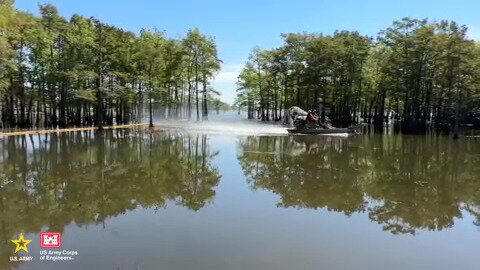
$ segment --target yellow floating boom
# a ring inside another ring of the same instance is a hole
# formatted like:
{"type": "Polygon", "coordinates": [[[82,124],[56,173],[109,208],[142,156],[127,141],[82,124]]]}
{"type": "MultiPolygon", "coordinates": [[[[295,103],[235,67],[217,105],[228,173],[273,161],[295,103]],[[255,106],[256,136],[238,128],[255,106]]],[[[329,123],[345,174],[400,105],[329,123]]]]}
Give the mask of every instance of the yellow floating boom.
{"type": "MultiPolygon", "coordinates": [[[[70,132],[83,131],[94,130],[98,130],[98,127],[94,127],[72,128],[62,129],[40,130],[19,131],[13,132],[6,132],[0,133],[0,137],[19,136],[37,134],[44,134],[57,133],[70,132]]],[[[147,126],[150,124],[127,124],[125,125],[105,126],[102,128],[107,129],[113,129],[128,128],[142,126],[147,126]]]]}

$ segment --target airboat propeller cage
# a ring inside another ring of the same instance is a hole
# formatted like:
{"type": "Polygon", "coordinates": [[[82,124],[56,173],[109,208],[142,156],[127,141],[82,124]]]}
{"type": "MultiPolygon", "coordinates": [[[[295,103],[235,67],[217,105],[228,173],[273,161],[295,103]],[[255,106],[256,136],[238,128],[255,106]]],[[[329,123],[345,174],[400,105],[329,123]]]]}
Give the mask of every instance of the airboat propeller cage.
{"type": "Polygon", "coordinates": [[[298,117],[306,117],[308,113],[304,110],[297,106],[293,106],[286,110],[285,117],[285,123],[291,126],[293,126],[293,120],[298,117]]]}

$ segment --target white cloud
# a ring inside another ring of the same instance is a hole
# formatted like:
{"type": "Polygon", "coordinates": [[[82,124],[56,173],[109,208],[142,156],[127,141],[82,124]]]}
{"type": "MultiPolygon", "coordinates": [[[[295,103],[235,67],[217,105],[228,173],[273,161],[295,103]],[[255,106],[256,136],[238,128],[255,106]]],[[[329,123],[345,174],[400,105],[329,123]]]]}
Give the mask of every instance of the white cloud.
{"type": "Polygon", "coordinates": [[[217,83],[236,83],[239,72],[233,71],[220,71],[215,77],[214,81],[217,83]]]}
{"type": "Polygon", "coordinates": [[[231,104],[234,102],[236,95],[236,91],[237,85],[236,87],[237,78],[243,67],[243,65],[239,64],[226,64],[222,66],[221,71],[217,74],[216,74],[215,78],[212,83],[214,89],[221,93],[220,99],[231,104]]]}

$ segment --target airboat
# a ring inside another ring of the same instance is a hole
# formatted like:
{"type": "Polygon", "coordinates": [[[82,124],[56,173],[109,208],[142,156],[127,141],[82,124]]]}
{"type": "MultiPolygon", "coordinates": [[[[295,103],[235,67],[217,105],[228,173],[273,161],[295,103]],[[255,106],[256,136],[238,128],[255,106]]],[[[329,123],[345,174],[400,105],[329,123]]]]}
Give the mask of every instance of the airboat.
{"type": "Polygon", "coordinates": [[[307,134],[311,135],[344,134],[349,134],[358,133],[358,128],[353,126],[346,128],[339,128],[333,127],[328,124],[320,125],[319,122],[318,116],[311,113],[308,113],[302,109],[298,107],[294,106],[287,110],[286,119],[288,124],[292,125],[292,121],[294,128],[288,128],[287,130],[289,134],[307,134]]]}
{"type": "Polygon", "coordinates": [[[311,134],[309,135],[318,134],[350,134],[358,132],[355,129],[351,128],[333,128],[329,129],[321,128],[312,128],[308,129],[304,128],[305,129],[290,128],[292,129],[287,129],[288,133],[293,134],[311,134]]]}

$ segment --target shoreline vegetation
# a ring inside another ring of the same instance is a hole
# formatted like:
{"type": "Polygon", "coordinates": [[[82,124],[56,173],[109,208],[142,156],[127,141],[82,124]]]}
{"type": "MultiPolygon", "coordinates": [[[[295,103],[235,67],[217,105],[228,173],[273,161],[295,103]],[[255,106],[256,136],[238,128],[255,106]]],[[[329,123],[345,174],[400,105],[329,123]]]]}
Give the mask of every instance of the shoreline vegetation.
{"type": "Polygon", "coordinates": [[[96,19],[74,15],[68,20],[60,16],[56,8],[49,4],[39,5],[40,17],[15,9],[13,0],[2,0],[0,6],[0,128],[57,128],[98,126],[100,130],[105,125],[118,125],[148,121],[153,126],[153,114],[168,118],[183,118],[203,120],[208,118],[209,109],[220,110],[228,105],[218,98],[219,93],[212,88],[210,84],[221,63],[217,56],[215,38],[204,35],[197,29],[191,29],[182,39],[170,39],[164,31],[143,29],[139,35],[102,22],[96,19]]]}
{"type": "Polygon", "coordinates": [[[431,22],[427,20],[404,18],[385,30],[381,31],[376,39],[351,31],[337,31],[332,35],[325,35],[321,33],[294,33],[282,34],[285,43],[280,47],[269,50],[256,48],[252,51],[249,59],[239,76],[236,105],[247,110],[249,118],[257,118],[263,121],[281,121],[283,112],[292,106],[298,106],[307,110],[317,110],[324,118],[327,114],[334,125],[343,127],[360,123],[373,123],[375,131],[383,131],[385,127],[391,123],[395,132],[422,134],[432,130],[458,135],[460,128],[480,128],[480,44],[468,39],[466,33],[468,28],[451,21],[431,22]]]}

